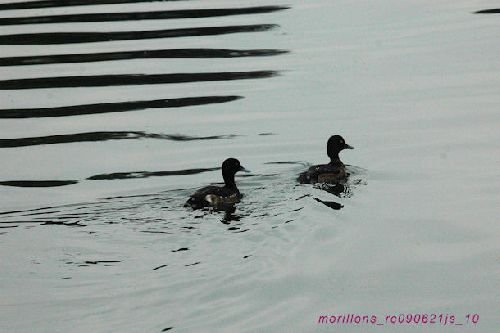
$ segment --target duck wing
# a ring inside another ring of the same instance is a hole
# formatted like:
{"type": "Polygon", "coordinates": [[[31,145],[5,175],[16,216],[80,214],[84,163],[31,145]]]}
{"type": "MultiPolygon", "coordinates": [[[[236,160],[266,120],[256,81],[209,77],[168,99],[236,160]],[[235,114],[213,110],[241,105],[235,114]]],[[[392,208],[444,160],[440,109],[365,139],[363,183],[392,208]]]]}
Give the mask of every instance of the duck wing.
{"type": "Polygon", "coordinates": [[[345,178],[345,168],[341,165],[324,164],[322,165],[318,165],[312,166],[306,171],[300,174],[298,178],[298,181],[303,184],[307,183],[328,182],[334,182],[345,178]]]}
{"type": "Polygon", "coordinates": [[[217,206],[239,202],[240,194],[238,190],[233,189],[225,187],[213,186],[207,186],[196,191],[188,200],[184,206],[190,206],[195,209],[210,206],[217,206]]]}

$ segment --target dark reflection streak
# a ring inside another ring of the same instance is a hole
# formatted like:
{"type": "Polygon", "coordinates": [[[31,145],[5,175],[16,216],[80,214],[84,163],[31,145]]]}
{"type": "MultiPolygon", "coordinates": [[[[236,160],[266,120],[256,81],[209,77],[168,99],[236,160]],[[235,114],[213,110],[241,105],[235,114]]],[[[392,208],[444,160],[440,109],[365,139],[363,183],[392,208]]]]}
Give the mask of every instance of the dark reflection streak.
{"type": "Polygon", "coordinates": [[[273,56],[287,53],[290,51],[273,49],[255,49],[245,50],[223,49],[168,49],[164,50],[150,50],[136,51],[116,52],[85,54],[74,54],[52,55],[17,57],[0,58],[0,66],[40,65],[46,64],[65,63],[78,63],[95,62],[140,59],[167,58],[227,58],[250,57],[273,56]]]}
{"type": "Polygon", "coordinates": [[[23,214],[23,216],[31,216],[44,215],[56,213],[60,212],[56,210],[54,211],[46,211],[34,213],[27,214],[23,214]]]}
{"type": "Polygon", "coordinates": [[[245,229],[241,230],[235,231],[232,233],[241,233],[251,230],[249,229],[245,229]]]}
{"type": "Polygon", "coordinates": [[[122,199],[135,198],[152,197],[156,197],[156,194],[145,194],[141,195],[137,195],[123,196],[107,197],[101,199],[103,200],[111,200],[122,199]]]}
{"type": "Polygon", "coordinates": [[[266,162],[263,164],[279,164],[277,165],[282,164],[298,164],[303,165],[307,164],[305,162],[297,161],[278,161],[276,162],[266,162]]]}
{"type": "Polygon", "coordinates": [[[147,138],[177,141],[209,140],[222,139],[229,139],[235,137],[235,135],[221,135],[201,137],[196,137],[180,135],[157,134],[141,132],[142,131],[118,131],[116,132],[94,132],[63,135],[54,135],[50,136],[12,139],[0,139],[0,148],[9,148],[39,145],[70,143],[81,142],[91,142],[112,140],[133,139],[142,139],[147,138]]]}
{"type": "Polygon", "coordinates": [[[162,176],[185,175],[189,175],[218,170],[221,168],[217,167],[213,168],[205,168],[191,169],[168,171],[155,171],[151,172],[147,171],[127,172],[116,173],[106,174],[102,174],[89,177],[88,180],[112,180],[121,179],[142,178],[146,178],[156,176],[162,176]]]}
{"type": "MultiPolygon", "coordinates": [[[[82,212],[78,213],[67,213],[64,215],[58,216],[53,218],[64,219],[69,219],[74,218],[81,217],[85,215],[91,215],[91,213],[87,212],[82,212]]],[[[55,213],[62,213],[59,211],[55,211],[55,213]]],[[[44,212],[44,214],[47,214],[47,212],[44,212]]],[[[24,215],[22,216],[26,216],[28,215],[24,215]]]]}
{"type": "Polygon", "coordinates": [[[139,12],[103,13],[74,14],[68,15],[36,16],[30,17],[0,18],[0,25],[44,24],[51,23],[91,22],[131,21],[145,20],[168,19],[197,18],[201,18],[225,16],[235,15],[256,14],[268,13],[286,9],[289,7],[273,6],[259,6],[257,7],[235,8],[207,9],[177,10],[165,11],[139,12]]]}
{"type": "Polygon", "coordinates": [[[64,180],[62,181],[56,180],[36,181],[30,180],[20,180],[16,181],[0,181],[0,185],[18,187],[53,187],[69,185],[78,183],[78,181],[74,180],[64,180]]]}
{"type": "Polygon", "coordinates": [[[84,227],[88,225],[77,223],[79,222],[67,223],[66,223],[58,221],[49,221],[47,222],[41,223],[41,225],[58,225],[74,227],[84,227]]]}
{"type": "Polygon", "coordinates": [[[194,266],[199,264],[202,262],[196,262],[191,264],[186,264],[183,266],[189,267],[190,266],[194,266]]]}
{"type": "Polygon", "coordinates": [[[106,75],[94,76],[69,76],[22,79],[6,80],[0,81],[0,90],[42,89],[47,88],[82,87],[116,86],[127,85],[167,84],[213,81],[224,81],[250,79],[267,78],[278,74],[274,71],[253,71],[251,72],[223,72],[201,73],[189,73],[155,74],[152,75],[140,74],[106,75]]]}
{"type": "Polygon", "coordinates": [[[0,10],[28,9],[45,8],[57,7],[76,6],[94,5],[111,4],[139,3],[146,2],[160,2],[183,1],[188,1],[186,0],[94,0],[90,1],[86,0],[44,0],[40,1],[34,1],[11,3],[0,4],[0,10]]]}
{"type": "Polygon", "coordinates": [[[157,270],[161,268],[167,267],[169,265],[165,264],[163,265],[161,265],[154,268],[153,270],[157,270]]]}
{"type": "Polygon", "coordinates": [[[50,206],[37,208],[25,210],[10,211],[0,212],[0,215],[10,214],[19,213],[24,213],[38,211],[53,209],[60,209],[66,207],[73,207],[77,206],[74,210],[85,209],[88,207],[86,206],[81,206],[84,204],[94,204],[88,202],[88,203],[68,204],[57,206],[50,206]]]}
{"type": "Polygon", "coordinates": [[[58,32],[0,35],[0,45],[43,45],[60,44],[83,43],[98,42],[120,40],[134,40],[164,38],[169,38],[195,36],[202,36],[219,35],[237,33],[266,31],[278,27],[274,24],[258,24],[256,25],[224,26],[222,27],[207,27],[187,28],[163,30],[143,31],[127,31],[105,32],[58,32]]]}
{"type": "MultiPolygon", "coordinates": [[[[65,217],[57,216],[52,216],[51,219],[56,220],[60,220],[65,221],[78,219],[84,217],[82,216],[65,217]]],[[[44,219],[47,217],[36,217],[34,218],[35,220],[40,219],[44,219]]],[[[22,215],[25,216],[29,216],[27,215],[22,215]]]]}
{"type": "Polygon", "coordinates": [[[45,220],[14,220],[12,221],[0,221],[0,224],[39,224],[48,224],[53,221],[45,220]]]}
{"type": "Polygon", "coordinates": [[[320,189],[336,196],[339,197],[348,195],[350,191],[349,185],[346,183],[320,183],[313,186],[316,188],[320,189]]]}
{"type": "Polygon", "coordinates": [[[487,14],[500,13],[500,9],[486,9],[484,10],[476,11],[475,14],[487,14]]]}
{"type": "Polygon", "coordinates": [[[14,210],[16,211],[10,211],[0,212],[0,215],[5,215],[18,213],[22,213],[24,211],[18,210],[14,210]]]}
{"type": "Polygon", "coordinates": [[[315,201],[322,203],[326,206],[334,210],[340,210],[344,206],[336,202],[332,201],[324,201],[318,198],[314,198],[315,201]]]}
{"type": "Polygon", "coordinates": [[[189,250],[189,248],[183,247],[184,248],[180,248],[176,250],[172,250],[171,252],[176,252],[185,251],[189,250]]]}
{"type": "Polygon", "coordinates": [[[123,112],[134,111],[151,108],[172,108],[228,102],[243,98],[242,96],[203,96],[201,97],[194,97],[171,99],[165,99],[146,101],[136,101],[117,103],[104,103],[80,105],[60,107],[50,108],[5,109],[0,109],[0,118],[26,118],[49,117],[59,117],[116,112],[123,112]]]}

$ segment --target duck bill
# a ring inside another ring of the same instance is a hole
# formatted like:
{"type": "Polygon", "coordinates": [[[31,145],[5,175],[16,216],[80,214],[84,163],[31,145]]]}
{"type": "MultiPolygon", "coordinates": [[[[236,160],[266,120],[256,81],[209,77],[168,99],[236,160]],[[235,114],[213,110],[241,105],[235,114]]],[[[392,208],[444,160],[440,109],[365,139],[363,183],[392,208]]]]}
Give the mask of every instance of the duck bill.
{"type": "Polygon", "coordinates": [[[344,149],[353,149],[355,148],[350,145],[346,143],[344,147],[344,149]]]}
{"type": "Polygon", "coordinates": [[[237,171],[245,172],[246,173],[250,173],[251,171],[242,166],[239,167],[241,168],[237,171]]]}

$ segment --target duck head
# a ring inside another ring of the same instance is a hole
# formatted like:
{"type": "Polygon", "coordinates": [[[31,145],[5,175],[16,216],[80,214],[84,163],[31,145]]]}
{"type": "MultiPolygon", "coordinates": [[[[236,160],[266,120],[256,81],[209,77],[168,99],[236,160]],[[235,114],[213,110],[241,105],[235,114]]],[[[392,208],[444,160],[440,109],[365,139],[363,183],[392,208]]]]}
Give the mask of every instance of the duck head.
{"type": "Polygon", "coordinates": [[[235,174],[240,171],[246,172],[250,172],[248,170],[244,168],[236,158],[227,158],[222,164],[222,173],[224,181],[226,186],[231,187],[236,187],[234,179],[235,174]]]}
{"type": "Polygon", "coordinates": [[[327,154],[333,162],[334,161],[339,159],[338,155],[340,153],[339,152],[345,149],[354,149],[353,147],[346,143],[343,137],[339,135],[333,135],[328,139],[327,146],[327,154]]]}

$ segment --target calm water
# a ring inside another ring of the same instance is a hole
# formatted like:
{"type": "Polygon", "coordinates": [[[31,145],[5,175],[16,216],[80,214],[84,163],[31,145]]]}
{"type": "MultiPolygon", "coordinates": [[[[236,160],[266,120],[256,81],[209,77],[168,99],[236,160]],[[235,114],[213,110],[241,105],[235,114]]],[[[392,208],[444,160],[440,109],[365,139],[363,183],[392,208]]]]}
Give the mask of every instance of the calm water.
{"type": "Polygon", "coordinates": [[[370,332],[497,332],[499,322],[500,252],[499,204],[500,120],[499,11],[491,1],[287,1],[206,1],[74,0],[0,3],[0,331],[11,332],[370,332]],[[220,182],[220,163],[232,155],[253,172],[236,178],[245,197],[233,213],[185,210],[182,206],[189,194],[202,185],[220,182]],[[355,149],[341,153],[352,175],[344,188],[327,190],[296,184],[295,177],[312,164],[326,161],[326,139],[332,134],[342,134],[355,149]],[[479,314],[478,325],[396,325],[317,324],[319,315],[349,314],[378,315],[380,324],[390,314],[447,314],[466,324],[466,314],[479,314]]]}

